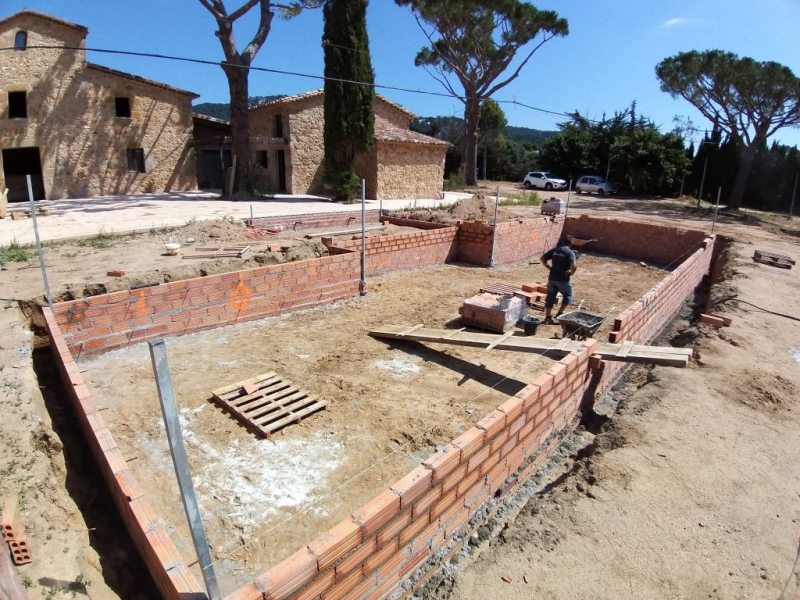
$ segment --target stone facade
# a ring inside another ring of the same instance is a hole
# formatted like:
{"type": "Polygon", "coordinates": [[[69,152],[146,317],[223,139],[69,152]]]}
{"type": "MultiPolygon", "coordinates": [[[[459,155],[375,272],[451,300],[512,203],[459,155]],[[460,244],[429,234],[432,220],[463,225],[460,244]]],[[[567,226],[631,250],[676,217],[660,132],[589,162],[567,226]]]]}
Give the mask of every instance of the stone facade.
{"type": "MultiPolygon", "coordinates": [[[[256,173],[258,182],[259,173],[267,191],[278,191],[282,189],[293,194],[324,194],[324,97],[322,89],[270,102],[250,110],[250,135],[257,140],[253,147],[254,153],[267,151],[268,167],[256,173]],[[283,183],[281,187],[281,159],[285,165],[283,183]]],[[[412,113],[378,95],[375,104],[376,147],[358,158],[355,167],[358,174],[366,180],[367,197],[371,199],[414,198],[441,198],[445,155],[448,145],[440,140],[409,131],[412,113]]]]}
{"type": "MultiPolygon", "coordinates": [[[[9,187],[9,200],[27,199],[24,176],[20,176],[20,169],[32,171],[39,185],[38,197],[49,199],[196,189],[195,160],[192,144],[192,100],[196,95],[149,80],[87,63],[85,51],[29,49],[0,52],[0,158],[0,188],[9,187]],[[27,113],[24,118],[12,118],[10,92],[25,92],[24,103],[27,113]],[[126,113],[126,102],[130,117],[118,117],[119,112],[126,113]]],[[[0,22],[0,47],[13,47],[21,32],[25,32],[27,46],[55,46],[84,47],[88,29],[39,13],[24,10],[0,22]]]]}

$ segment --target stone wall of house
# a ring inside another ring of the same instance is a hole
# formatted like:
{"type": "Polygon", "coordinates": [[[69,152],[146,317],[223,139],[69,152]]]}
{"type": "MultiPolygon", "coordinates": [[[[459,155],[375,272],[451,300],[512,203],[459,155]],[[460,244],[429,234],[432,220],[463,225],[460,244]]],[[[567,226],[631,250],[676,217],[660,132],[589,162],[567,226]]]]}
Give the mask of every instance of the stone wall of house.
{"type": "Polygon", "coordinates": [[[443,145],[432,145],[377,142],[377,199],[418,199],[422,198],[437,199],[442,198],[443,186],[444,163],[447,147],[443,145]]]}
{"type": "MultiPolygon", "coordinates": [[[[48,199],[101,195],[194,189],[196,185],[194,152],[192,148],[192,113],[191,96],[104,72],[87,66],[84,52],[29,49],[25,51],[5,52],[0,63],[0,149],[38,147],[42,166],[45,194],[48,199]],[[28,119],[8,119],[8,91],[27,91],[28,119]],[[130,148],[144,148],[147,173],[129,173],[126,149],[130,148]],[[114,96],[131,97],[131,119],[115,117],[114,96]]],[[[29,15],[23,14],[0,25],[0,46],[13,46],[15,34],[20,30],[28,31],[28,45],[84,46],[85,32],[29,15]]],[[[7,184],[0,155],[0,187],[7,184]]]]}
{"type": "Polygon", "coordinates": [[[375,106],[376,126],[393,126],[407,131],[410,127],[411,116],[394,106],[376,98],[375,106]]]}

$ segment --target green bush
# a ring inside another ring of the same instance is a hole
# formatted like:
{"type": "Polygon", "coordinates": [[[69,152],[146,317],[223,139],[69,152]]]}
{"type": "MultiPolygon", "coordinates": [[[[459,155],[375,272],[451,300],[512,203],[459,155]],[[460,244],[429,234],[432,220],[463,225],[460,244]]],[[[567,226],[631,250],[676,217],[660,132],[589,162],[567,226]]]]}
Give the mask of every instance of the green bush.
{"type": "Polygon", "coordinates": [[[466,186],[466,181],[465,176],[458,174],[452,173],[449,179],[444,179],[444,191],[454,191],[464,189],[466,186]]]}
{"type": "Polygon", "coordinates": [[[541,202],[537,192],[533,191],[534,192],[523,192],[519,194],[510,194],[498,203],[502,206],[539,206],[541,202]]]}
{"type": "Polygon", "coordinates": [[[329,188],[335,200],[348,202],[352,202],[361,196],[361,180],[355,172],[351,169],[344,169],[336,171],[332,170],[327,172],[324,177],[324,182],[329,188]]]}
{"type": "Polygon", "coordinates": [[[15,239],[6,247],[0,247],[0,267],[10,262],[25,262],[35,256],[34,252],[30,249],[20,245],[15,239]]]}

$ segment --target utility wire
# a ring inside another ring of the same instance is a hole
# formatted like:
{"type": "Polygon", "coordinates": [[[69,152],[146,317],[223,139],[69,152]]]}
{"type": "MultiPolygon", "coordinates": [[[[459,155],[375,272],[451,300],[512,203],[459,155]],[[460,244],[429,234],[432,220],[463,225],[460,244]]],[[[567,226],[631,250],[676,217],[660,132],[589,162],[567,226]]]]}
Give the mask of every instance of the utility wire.
{"type": "MultiPolygon", "coordinates": [[[[506,375],[496,383],[465,402],[456,409],[446,414],[440,419],[414,437],[369,465],[349,479],[320,497],[310,502],[241,545],[212,562],[209,567],[227,559],[307,511],[353,482],[372,469],[426,435],[438,425],[447,421],[486,394],[529,366],[536,360],[546,356],[548,349],[541,352],[532,354],[529,360],[516,366],[510,375],[506,375]]],[[[657,269],[663,272],[668,272],[673,265],[701,245],[704,241],[699,241],[667,265],[657,269]]],[[[649,283],[642,286],[640,293],[648,289],[649,283]]],[[[611,305],[606,312],[610,313],[615,308],[611,305]]],[[[194,561],[187,566],[194,566],[198,561],[194,561]]],[[[570,337],[578,333],[577,331],[572,333],[570,337]]]]}
{"type": "MultiPolygon", "coordinates": [[[[237,68],[246,70],[298,77],[302,78],[367,86],[379,89],[431,96],[457,99],[462,102],[472,99],[481,100],[481,98],[436,91],[410,88],[399,86],[366,82],[341,78],[337,78],[272,68],[240,65],[226,62],[195,58],[154,53],[117,50],[102,48],[46,45],[26,46],[26,50],[69,50],[83,52],[93,52],[107,54],[177,61],[218,67],[223,65],[227,68],[237,68]]],[[[516,105],[537,112],[567,118],[572,118],[573,114],[555,111],[520,102],[515,99],[509,100],[494,100],[500,104],[516,105]]],[[[0,51],[20,51],[13,47],[2,47],[0,51]]],[[[601,121],[585,118],[588,122],[601,123],[601,121]]]]}

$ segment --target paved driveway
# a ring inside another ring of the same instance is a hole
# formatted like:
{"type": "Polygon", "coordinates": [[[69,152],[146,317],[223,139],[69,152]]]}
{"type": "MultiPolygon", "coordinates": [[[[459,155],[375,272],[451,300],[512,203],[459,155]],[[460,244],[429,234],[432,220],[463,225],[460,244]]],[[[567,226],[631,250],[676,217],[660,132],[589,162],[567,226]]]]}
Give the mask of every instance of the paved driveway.
{"type": "MultiPolygon", "coordinates": [[[[293,215],[326,212],[352,212],[361,210],[360,204],[348,205],[332,202],[320,197],[278,195],[273,199],[242,203],[217,199],[220,194],[207,191],[94,197],[86,199],[72,199],[43,201],[38,204],[50,209],[51,215],[37,217],[41,240],[50,240],[92,236],[102,231],[106,233],[121,233],[167,226],[181,226],[192,220],[207,220],[225,217],[240,219],[249,218],[251,204],[254,217],[293,215]]],[[[15,240],[23,245],[35,242],[32,219],[13,220],[9,217],[0,221],[0,246],[5,246],[15,240]]],[[[385,200],[382,207],[394,210],[410,206],[429,207],[444,203],[452,203],[468,194],[447,193],[445,200],[385,200]]],[[[28,203],[14,203],[9,205],[10,210],[21,210],[28,207],[28,203]]],[[[379,208],[379,201],[367,201],[367,209],[379,208]]]]}

